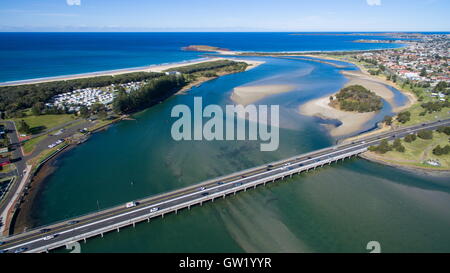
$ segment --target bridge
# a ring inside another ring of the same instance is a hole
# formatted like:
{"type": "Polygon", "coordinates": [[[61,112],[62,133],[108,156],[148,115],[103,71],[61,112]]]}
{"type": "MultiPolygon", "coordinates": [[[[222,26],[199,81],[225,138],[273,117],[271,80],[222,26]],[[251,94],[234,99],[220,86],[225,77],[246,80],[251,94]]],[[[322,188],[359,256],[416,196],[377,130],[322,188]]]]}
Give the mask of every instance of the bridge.
{"type": "Polygon", "coordinates": [[[129,207],[123,205],[43,227],[38,228],[6,238],[6,242],[0,246],[1,252],[44,252],[71,244],[75,242],[84,241],[91,237],[100,236],[112,231],[118,231],[125,226],[135,226],[136,223],[145,221],[150,222],[151,218],[162,217],[170,213],[177,213],[184,208],[189,210],[194,206],[201,206],[206,202],[211,202],[244,191],[271,183],[275,183],[289,177],[356,156],[366,151],[370,145],[376,145],[382,140],[393,140],[425,129],[432,130],[442,126],[450,126],[450,119],[446,119],[393,130],[359,139],[349,143],[345,143],[315,151],[265,165],[210,180],[177,190],[138,200],[129,207]]]}

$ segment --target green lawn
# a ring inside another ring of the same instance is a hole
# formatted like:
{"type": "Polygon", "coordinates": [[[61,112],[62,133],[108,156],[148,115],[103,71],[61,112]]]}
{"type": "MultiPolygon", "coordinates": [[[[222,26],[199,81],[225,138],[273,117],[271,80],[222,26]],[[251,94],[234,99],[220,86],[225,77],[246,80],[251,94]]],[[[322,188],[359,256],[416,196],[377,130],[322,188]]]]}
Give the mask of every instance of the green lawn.
{"type": "Polygon", "coordinates": [[[48,135],[41,135],[43,136],[36,137],[26,141],[23,145],[23,147],[24,153],[28,154],[28,153],[32,152],[34,148],[40,141],[44,140],[47,136],[48,135]]]}
{"type": "Polygon", "coordinates": [[[28,110],[27,116],[22,118],[17,118],[13,119],[18,126],[19,120],[23,120],[29,125],[32,130],[34,134],[47,130],[71,121],[76,118],[72,115],[68,114],[48,115],[38,115],[40,116],[31,115],[28,110]]]}
{"type": "Polygon", "coordinates": [[[410,143],[408,143],[402,140],[402,144],[405,148],[405,152],[390,151],[384,154],[380,155],[385,161],[407,165],[434,168],[438,168],[424,163],[422,162],[429,159],[437,159],[440,161],[442,169],[450,169],[450,154],[438,156],[434,155],[431,151],[438,145],[444,146],[450,144],[449,140],[449,136],[443,133],[439,133],[433,130],[433,139],[429,140],[418,138],[414,141],[410,143]]]}

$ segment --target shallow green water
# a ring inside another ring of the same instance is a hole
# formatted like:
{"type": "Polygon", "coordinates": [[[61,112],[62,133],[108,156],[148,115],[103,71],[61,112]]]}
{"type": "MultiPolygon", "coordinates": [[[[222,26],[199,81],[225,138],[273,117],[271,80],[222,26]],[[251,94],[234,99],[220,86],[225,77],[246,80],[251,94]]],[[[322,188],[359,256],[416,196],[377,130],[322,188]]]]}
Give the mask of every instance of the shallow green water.
{"type": "MultiPolygon", "coordinates": [[[[135,116],[136,121],[125,121],[113,126],[106,131],[95,135],[86,143],[69,152],[55,162],[58,168],[45,182],[32,214],[35,225],[46,224],[97,210],[97,201],[102,209],[138,198],[171,190],[207,179],[331,145],[334,141],[311,119],[297,115],[297,106],[307,100],[335,92],[346,82],[335,67],[313,62],[267,59],[267,63],[253,70],[223,77],[206,83],[185,95],[176,96],[135,116]],[[230,103],[229,96],[234,87],[248,84],[287,82],[297,85],[297,90],[288,93],[276,95],[261,102],[281,105],[280,148],[274,152],[259,152],[259,142],[247,141],[189,141],[175,142],[170,136],[170,128],[174,119],[169,118],[172,106],[179,104],[192,105],[194,96],[202,96],[204,102],[222,105],[230,103]]],[[[93,239],[82,245],[82,252],[365,252],[368,241],[379,241],[383,251],[393,252],[438,251],[450,251],[450,183],[443,178],[424,177],[357,159],[343,162],[263,188],[259,188],[225,199],[147,223],[99,238],[93,239]]]]}

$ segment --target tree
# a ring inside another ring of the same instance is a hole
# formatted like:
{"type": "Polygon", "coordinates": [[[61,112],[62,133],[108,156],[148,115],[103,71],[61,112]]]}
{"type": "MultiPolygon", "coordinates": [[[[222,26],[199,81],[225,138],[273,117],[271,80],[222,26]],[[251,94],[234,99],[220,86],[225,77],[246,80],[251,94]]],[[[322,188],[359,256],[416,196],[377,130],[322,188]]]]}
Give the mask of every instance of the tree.
{"type": "Polygon", "coordinates": [[[81,106],[83,107],[80,107],[79,113],[82,118],[88,118],[90,116],[90,112],[88,108],[85,106],[81,106]]]}
{"type": "Polygon", "coordinates": [[[41,115],[43,110],[44,110],[44,103],[40,102],[36,102],[35,105],[34,103],[31,109],[33,115],[41,115]]]}
{"type": "Polygon", "coordinates": [[[427,140],[428,139],[432,139],[433,137],[433,132],[430,130],[422,130],[418,132],[417,135],[419,138],[427,140]]]}
{"type": "Polygon", "coordinates": [[[385,139],[381,141],[379,145],[374,148],[371,149],[375,151],[378,153],[384,154],[385,153],[392,150],[392,147],[391,147],[386,139],[385,139]]]}
{"type": "Polygon", "coordinates": [[[443,126],[439,127],[436,131],[440,133],[445,133],[446,135],[450,135],[450,126],[443,126]]]}
{"type": "Polygon", "coordinates": [[[450,151],[450,145],[445,145],[447,146],[442,147],[439,145],[437,145],[433,150],[433,154],[438,156],[443,155],[445,155],[449,153],[450,151]]]}
{"type": "Polygon", "coordinates": [[[416,136],[415,134],[410,134],[404,137],[404,141],[409,143],[415,141],[417,137],[416,136]]]}
{"type": "Polygon", "coordinates": [[[30,134],[31,133],[31,129],[29,125],[23,120],[22,119],[19,123],[19,127],[18,128],[19,132],[27,134],[30,134]]]}
{"type": "Polygon", "coordinates": [[[420,75],[422,77],[426,77],[427,75],[426,69],[424,66],[421,70],[420,75]]]}
{"type": "Polygon", "coordinates": [[[403,152],[405,151],[405,147],[401,144],[401,140],[400,139],[396,139],[393,143],[392,148],[399,152],[403,152]]]}
{"type": "Polygon", "coordinates": [[[384,123],[389,126],[392,124],[392,120],[393,120],[392,116],[386,115],[383,120],[384,123]]]}
{"type": "Polygon", "coordinates": [[[402,123],[405,123],[410,120],[411,113],[408,111],[403,111],[405,112],[400,112],[397,116],[397,120],[402,123]]]}

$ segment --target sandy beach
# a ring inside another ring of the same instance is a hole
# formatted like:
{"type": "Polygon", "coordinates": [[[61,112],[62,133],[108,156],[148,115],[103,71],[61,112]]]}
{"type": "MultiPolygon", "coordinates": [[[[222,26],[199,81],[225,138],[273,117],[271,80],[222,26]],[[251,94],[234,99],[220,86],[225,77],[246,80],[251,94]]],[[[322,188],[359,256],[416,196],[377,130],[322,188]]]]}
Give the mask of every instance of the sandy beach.
{"type": "Polygon", "coordinates": [[[262,99],[268,96],[281,93],[288,92],[294,89],[295,87],[294,85],[282,84],[274,84],[272,85],[262,85],[246,86],[242,86],[234,88],[231,96],[231,100],[232,100],[236,103],[244,105],[250,104],[262,99]]]}
{"type": "Polygon", "coordinates": [[[329,106],[329,96],[324,97],[310,101],[300,106],[299,110],[301,114],[309,116],[316,116],[320,118],[327,119],[335,119],[341,121],[342,125],[330,129],[330,134],[334,137],[342,136],[350,134],[359,130],[363,127],[362,126],[375,116],[375,112],[365,113],[359,113],[342,111],[329,106]]]}
{"type": "Polygon", "coordinates": [[[222,60],[229,60],[236,61],[245,62],[250,65],[246,70],[253,68],[263,63],[263,62],[248,60],[231,58],[219,57],[213,58],[206,58],[183,62],[166,64],[153,65],[141,67],[130,68],[95,72],[70,75],[41,78],[35,79],[23,80],[7,82],[0,83],[0,86],[11,86],[27,84],[32,84],[48,82],[65,80],[69,80],[85,78],[100,76],[111,76],[135,72],[161,72],[168,69],[208,62],[222,60]]]}
{"type": "MultiPolygon", "coordinates": [[[[363,125],[369,121],[375,116],[376,112],[365,113],[361,113],[342,111],[329,106],[329,99],[330,95],[325,97],[310,101],[300,106],[299,110],[302,115],[315,116],[326,119],[336,119],[342,122],[342,125],[330,129],[330,134],[335,137],[348,135],[362,129],[363,125]]],[[[391,105],[393,112],[397,113],[411,106],[416,100],[414,96],[409,93],[403,92],[403,93],[408,99],[405,105],[400,106],[395,103],[393,91],[386,87],[385,82],[378,78],[364,73],[360,71],[341,71],[341,73],[349,80],[345,86],[354,85],[360,85],[372,91],[382,98],[391,105]]]]}

